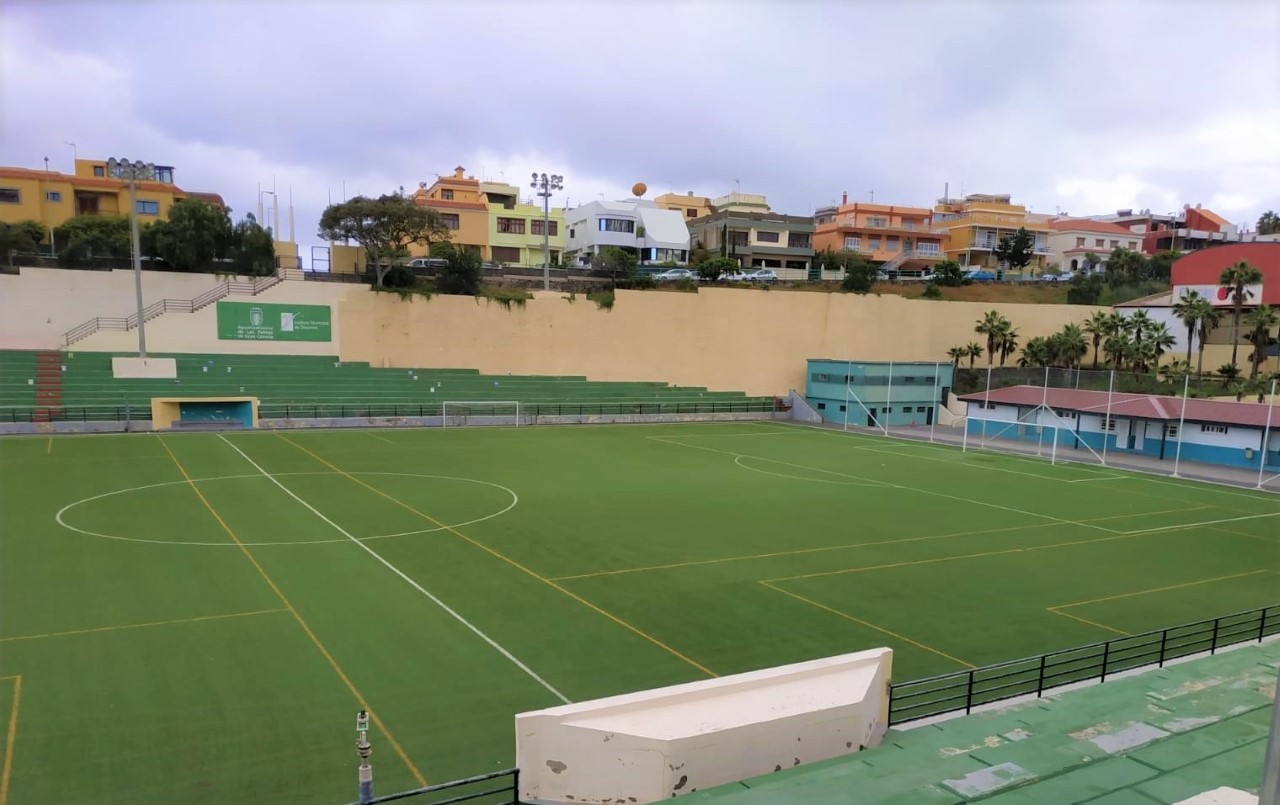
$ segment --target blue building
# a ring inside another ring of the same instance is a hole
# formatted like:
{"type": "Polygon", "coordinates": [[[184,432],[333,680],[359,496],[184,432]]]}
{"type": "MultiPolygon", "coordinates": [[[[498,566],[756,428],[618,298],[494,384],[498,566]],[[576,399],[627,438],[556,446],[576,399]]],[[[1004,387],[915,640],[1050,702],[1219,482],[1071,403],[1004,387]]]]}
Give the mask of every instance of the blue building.
{"type": "Polygon", "coordinates": [[[1280,470],[1280,411],[1264,404],[1123,393],[1030,386],[1023,385],[960,396],[968,405],[966,428],[970,438],[1022,440],[1051,444],[1056,436],[1058,449],[1092,450],[1143,455],[1171,462],[1176,459],[1243,468],[1280,470]]]}
{"type": "Polygon", "coordinates": [[[852,426],[882,428],[932,425],[952,383],[953,369],[951,362],[875,362],[829,359],[808,359],[805,398],[827,422],[852,426]]]}

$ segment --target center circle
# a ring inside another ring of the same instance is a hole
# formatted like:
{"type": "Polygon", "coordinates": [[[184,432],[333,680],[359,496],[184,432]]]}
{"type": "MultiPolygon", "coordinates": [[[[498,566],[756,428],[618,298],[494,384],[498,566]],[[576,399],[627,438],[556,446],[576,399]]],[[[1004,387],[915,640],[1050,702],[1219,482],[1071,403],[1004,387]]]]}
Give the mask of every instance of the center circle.
{"type": "MultiPolygon", "coordinates": [[[[456,482],[489,488],[501,492],[508,499],[503,506],[483,515],[460,522],[443,524],[416,530],[356,537],[356,541],[363,542],[437,532],[475,524],[506,514],[518,504],[519,498],[514,490],[497,483],[464,477],[409,473],[385,472],[353,472],[314,471],[300,472],[272,473],[273,478],[284,478],[294,476],[366,476],[397,477],[456,482]]],[[[168,487],[252,478],[265,479],[262,473],[173,481],[127,488],[88,497],[71,503],[61,508],[55,515],[55,521],[62,527],[74,532],[105,539],[134,543],[212,547],[236,547],[236,543],[228,541],[209,542],[133,537],[95,531],[74,525],[67,521],[66,515],[73,510],[96,501],[148,490],[168,487]]],[[[329,539],[246,542],[239,543],[247,547],[326,544],[350,542],[344,535],[329,539]]]]}

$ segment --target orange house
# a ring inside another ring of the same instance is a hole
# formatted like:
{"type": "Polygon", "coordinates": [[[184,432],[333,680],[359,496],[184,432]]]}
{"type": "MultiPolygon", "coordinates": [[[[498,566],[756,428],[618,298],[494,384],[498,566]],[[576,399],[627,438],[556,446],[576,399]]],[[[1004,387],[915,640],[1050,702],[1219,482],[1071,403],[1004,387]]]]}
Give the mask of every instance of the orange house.
{"type": "Polygon", "coordinates": [[[813,238],[814,250],[855,251],[881,264],[882,270],[916,272],[924,271],[943,259],[944,230],[933,227],[931,210],[925,208],[857,202],[849,204],[846,193],[832,217],[825,216],[817,225],[813,238]]]}
{"type": "MultiPolygon", "coordinates": [[[[451,232],[451,242],[456,245],[472,246],[478,250],[482,259],[487,261],[491,259],[488,222],[489,208],[479,182],[475,177],[466,175],[465,168],[458,166],[452,176],[440,176],[430,187],[421,187],[411,196],[415,204],[428,207],[440,213],[451,232]]],[[[424,248],[416,246],[410,248],[414,256],[422,256],[427,252],[424,248]]]]}

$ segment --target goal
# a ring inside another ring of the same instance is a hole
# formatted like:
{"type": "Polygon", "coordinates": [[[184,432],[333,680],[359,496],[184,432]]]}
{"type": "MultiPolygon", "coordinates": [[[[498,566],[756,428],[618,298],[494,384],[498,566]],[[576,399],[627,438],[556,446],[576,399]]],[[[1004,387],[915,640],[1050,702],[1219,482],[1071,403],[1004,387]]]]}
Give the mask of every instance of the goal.
{"type": "Polygon", "coordinates": [[[519,401],[485,400],[487,401],[444,401],[442,408],[442,427],[479,426],[519,426],[521,422],[521,407],[519,401]]]}

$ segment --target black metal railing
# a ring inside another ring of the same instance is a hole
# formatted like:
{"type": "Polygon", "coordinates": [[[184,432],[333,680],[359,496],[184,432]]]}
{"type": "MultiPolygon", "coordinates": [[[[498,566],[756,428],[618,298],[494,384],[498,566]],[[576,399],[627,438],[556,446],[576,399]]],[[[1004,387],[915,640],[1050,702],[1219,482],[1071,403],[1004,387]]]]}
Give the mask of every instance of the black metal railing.
{"type": "MultiPolygon", "coordinates": [[[[561,416],[749,413],[767,413],[785,411],[788,407],[783,399],[768,400],[664,401],[629,403],[520,403],[519,418],[521,423],[537,424],[540,417],[561,416]]],[[[389,417],[435,417],[445,415],[442,403],[262,403],[259,408],[259,418],[270,419],[368,418],[389,417]]],[[[0,423],[122,421],[129,419],[148,419],[151,415],[149,401],[137,404],[67,405],[0,408],[0,423]]],[[[470,404],[448,403],[449,420],[474,420],[481,423],[490,418],[513,418],[516,412],[514,405],[495,402],[491,404],[470,404]]]]}
{"type": "Polygon", "coordinates": [[[465,802],[482,802],[486,805],[519,805],[519,769],[512,768],[504,770],[376,797],[352,805],[373,805],[420,797],[427,797],[419,805],[447,805],[465,802]]]}
{"type": "Polygon", "coordinates": [[[1205,652],[1213,653],[1225,646],[1255,641],[1280,633],[1280,604],[1258,609],[1018,660],[896,684],[890,686],[889,725],[956,712],[970,713],[977,706],[1028,695],[1040,696],[1052,689],[1079,682],[1094,680],[1102,682],[1116,673],[1148,666],[1162,666],[1169,660],[1205,652]]]}

